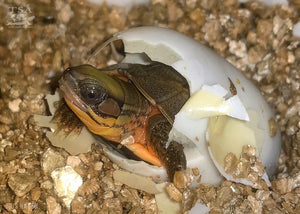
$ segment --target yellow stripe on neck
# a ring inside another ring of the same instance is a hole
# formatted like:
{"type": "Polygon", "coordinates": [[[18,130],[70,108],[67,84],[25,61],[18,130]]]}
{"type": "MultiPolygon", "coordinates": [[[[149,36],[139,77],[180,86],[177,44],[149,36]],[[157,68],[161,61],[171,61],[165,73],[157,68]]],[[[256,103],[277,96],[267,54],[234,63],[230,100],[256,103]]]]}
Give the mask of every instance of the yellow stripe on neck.
{"type": "Polygon", "coordinates": [[[96,121],[92,118],[86,113],[80,109],[71,102],[69,100],[65,99],[67,104],[71,109],[73,111],[92,133],[99,135],[109,140],[116,142],[120,142],[120,137],[122,132],[122,128],[117,128],[113,127],[115,123],[116,119],[114,118],[101,118],[104,120],[100,120],[100,117],[95,114],[91,109],[88,109],[89,112],[94,118],[95,115],[97,119],[96,121]],[[109,126],[102,126],[96,122],[102,123],[99,121],[103,121],[101,122],[108,125],[109,126]],[[90,113],[91,111],[93,114],[90,113]]]}
{"type": "Polygon", "coordinates": [[[116,119],[111,117],[104,118],[99,116],[93,112],[94,111],[90,108],[86,109],[88,110],[88,112],[93,118],[95,120],[100,124],[104,124],[104,126],[114,127],[113,126],[115,125],[116,119]]]}

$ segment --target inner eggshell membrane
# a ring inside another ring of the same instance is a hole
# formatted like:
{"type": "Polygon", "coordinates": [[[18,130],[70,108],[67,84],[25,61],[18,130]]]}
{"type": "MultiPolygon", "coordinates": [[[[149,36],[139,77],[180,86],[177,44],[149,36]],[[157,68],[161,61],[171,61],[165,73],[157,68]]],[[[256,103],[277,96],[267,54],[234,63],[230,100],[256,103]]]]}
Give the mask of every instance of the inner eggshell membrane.
{"type": "Polygon", "coordinates": [[[255,147],[258,153],[260,153],[262,148],[261,143],[263,139],[263,130],[259,129],[257,125],[258,120],[256,111],[249,111],[250,121],[245,121],[239,120],[228,116],[224,116],[212,117],[209,119],[208,132],[208,141],[213,155],[217,162],[224,168],[224,160],[227,154],[231,152],[232,153],[239,157],[242,152],[243,146],[249,145],[255,147]]]}

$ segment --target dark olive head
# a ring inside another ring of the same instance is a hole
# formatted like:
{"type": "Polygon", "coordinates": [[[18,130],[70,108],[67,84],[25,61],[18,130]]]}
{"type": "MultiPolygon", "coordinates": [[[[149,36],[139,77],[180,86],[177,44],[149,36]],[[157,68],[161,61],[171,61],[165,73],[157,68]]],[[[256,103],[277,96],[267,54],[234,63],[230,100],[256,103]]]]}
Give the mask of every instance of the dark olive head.
{"type": "Polygon", "coordinates": [[[62,90],[64,97],[69,105],[74,105],[82,111],[91,113],[91,109],[96,115],[103,117],[111,116],[118,117],[123,103],[124,98],[124,94],[118,80],[108,75],[89,65],[82,65],[80,66],[67,68],[59,82],[60,88],[62,90]]]}

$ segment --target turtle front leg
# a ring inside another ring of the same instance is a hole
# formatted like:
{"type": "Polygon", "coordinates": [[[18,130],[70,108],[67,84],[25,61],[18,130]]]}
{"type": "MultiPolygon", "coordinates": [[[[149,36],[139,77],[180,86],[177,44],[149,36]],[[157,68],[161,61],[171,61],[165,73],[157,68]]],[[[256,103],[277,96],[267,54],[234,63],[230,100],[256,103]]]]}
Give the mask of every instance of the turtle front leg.
{"type": "Polygon", "coordinates": [[[186,170],[186,159],[183,149],[184,151],[184,149],[183,145],[175,141],[171,141],[168,147],[167,148],[166,155],[164,161],[168,175],[171,181],[173,181],[175,172],[177,171],[181,171],[186,170]]]}
{"type": "Polygon", "coordinates": [[[160,114],[153,116],[149,118],[146,131],[147,135],[148,150],[154,150],[154,151],[160,159],[165,167],[170,181],[173,181],[174,175],[176,171],[181,171],[186,169],[186,158],[183,149],[183,145],[175,141],[171,141],[169,145],[166,146],[168,139],[169,133],[172,127],[172,126],[164,116],[160,114]]]}

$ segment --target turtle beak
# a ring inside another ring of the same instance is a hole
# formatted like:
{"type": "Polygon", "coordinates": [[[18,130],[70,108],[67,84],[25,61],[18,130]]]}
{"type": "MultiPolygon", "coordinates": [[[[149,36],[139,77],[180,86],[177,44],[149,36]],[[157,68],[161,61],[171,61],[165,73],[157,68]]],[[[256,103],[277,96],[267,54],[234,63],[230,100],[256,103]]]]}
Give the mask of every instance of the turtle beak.
{"type": "Polygon", "coordinates": [[[85,103],[81,100],[76,92],[78,87],[77,79],[75,78],[71,68],[69,68],[65,70],[60,80],[59,81],[59,87],[62,93],[65,100],[69,103],[76,106],[78,108],[82,111],[86,112],[87,111],[87,107],[85,103]]]}

